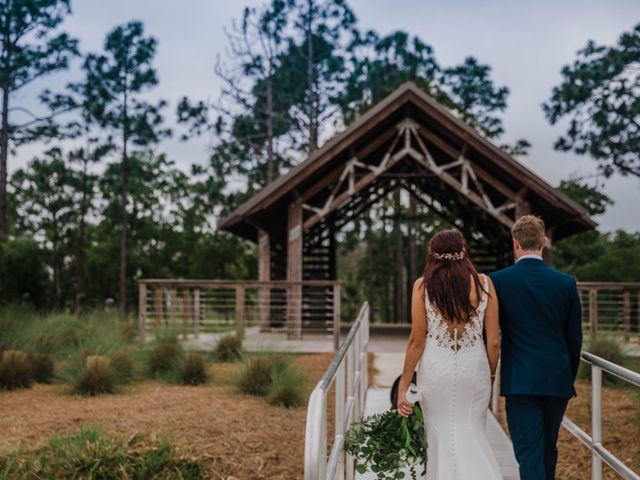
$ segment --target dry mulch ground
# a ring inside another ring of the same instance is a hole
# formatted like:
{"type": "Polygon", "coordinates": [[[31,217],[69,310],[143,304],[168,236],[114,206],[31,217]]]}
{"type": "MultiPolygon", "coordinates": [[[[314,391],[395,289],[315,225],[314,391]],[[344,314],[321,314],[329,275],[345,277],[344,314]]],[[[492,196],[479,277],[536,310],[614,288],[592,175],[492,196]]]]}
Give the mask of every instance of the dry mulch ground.
{"type": "MultiPolygon", "coordinates": [[[[602,400],[603,436],[603,446],[638,473],[640,470],[640,398],[634,398],[635,391],[628,389],[617,389],[604,387],[602,400]]],[[[558,461],[556,479],[561,480],[583,480],[591,477],[591,455],[589,449],[562,427],[558,443],[558,461]]],[[[566,415],[588,434],[591,435],[591,385],[587,382],[579,381],[576,387],[578,396],[570,401],[566,415]]],[[[615,480],[621,478],[605,464],[603,478],[607,480],[615,480]]],[[[503,399],[501,399],[501,408],[500,419],[505,427],[504,417],[503,399]]]]}
{"type": "MultiPolygon", "coordinates": [[[[5,452],[24,446],[31,449],[40,446],[54,433],[75,433],[81,426],[101,424],[106,432],[127,438],[137,433],[169,434],[179,449],[206,463],[210,468],[210,478],[231,480],[240,479],[294,479],[303,477],[304,435],[307,405],[290,409],[269,405],[261,398],[235,393],[231,381],[239,365],[218,363],[211,366],[213,380],[209,385],[193,387],[147,382],[128,387],[120,394],[88,398],[70,395],[64,385],[37,385],[30,389],[0,393],[0,451],[5,452]]],[[[315,385],[332,359],[332,354],[296,355],[296,361],[309,375],[308,394],[315,385]]],[[[333,431],[333,409],[329,408],[329,431],[333,431]]],[[[374,377],[372,367],[368,379],[374,377]]]]}
{"type": "MultiPolygon", "coordinates": [[[[82,425],[101,425],[105,432],[128,438],[138,433],[168,434],[181,450],[208,464],[211,479],[239,480],[244,479],[294,479],[303,477],[304,437],[306,406],[289,409],[267,405],[263,399],[237,393],[233,386],[233,376],[240,364],[217,363],[211,366],[212,381],[209,385],[193,387],[147,382],[127,387],[122,393],[91,398],[69,395],[64,385],[36,385],[31,389],[0,393],[0,452],[7,452],[22,447],[32,449],[41,445],[55,432],[66,434],[76,432],[82,425]]],[[[296,355],[296,362],[309,375],[308,394],[314,387],[331,361],[333,354],[296,355]]],[[[333,431],[333,407],[329,402],[329,436],[333,431]]],[[[372,381],[374,370],[370,367],[368,380],[372,381]]],[[[374,364],[370,353],[369,365],[374,364]]],[[[329,393],[332,400],[333,388],[329,393]]]]}

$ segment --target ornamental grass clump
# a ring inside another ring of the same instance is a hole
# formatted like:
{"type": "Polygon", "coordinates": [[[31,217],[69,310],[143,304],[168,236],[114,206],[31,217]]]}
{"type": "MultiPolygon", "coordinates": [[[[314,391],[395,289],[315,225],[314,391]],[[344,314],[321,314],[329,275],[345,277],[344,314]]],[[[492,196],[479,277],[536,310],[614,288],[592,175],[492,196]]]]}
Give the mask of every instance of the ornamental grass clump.
{"type": "Polygon", "coordinates": [[[109,358],[103,356],[91,355],[86,357],[85,362],[85,366],[76,381],[74,387],[74,391],[79,394],[93,396],[101,394],[107,394],[114,393],[116,382],[109,358]]]}
{"type": "Polygon", "coordinates": [[[208,379],[207,367],[203,355],[196,352],[188,352],[184,358],[180,376],[181,383],[185,385],[200,385],[206,383],[208,379]]]}
{"type": "Polygon", "coordinates": [[[0,362],[0,389],[11,390],[21,388],[27,388],[31,386],[33,382],[32,370],[27,353],[16,350],[5,350],[2,354],[0,362]]]}
{"type": "Polygon", "coordinates": [[[101,427],[82,427],[79,432],[72,435],[53,435],[47,444],[35,450],[20,450],[6,455],[0,453],[0,479],[16,479],[20,478],[55,479],[113,480],[121,479],[196,480],[207,478],[205,466],[186,456],[177,452],[168,439],[163,438],[156,440],[144,435],[135,435],[128,440],[104,434],[101,427]]]}
{"type": "Polygon", "coordinates": [[[30,353],[28,356],[33,379],[35,382],[47,384],[52,383],[54,378],[55,362],[53,356],[47,353],[30,353]]]}
{"type": "Polygon", "coordinates": [[[214,357],[217,361],[228,362],[236,361],[242,357],[242,340],[235,335],[224,335],[218,342],[214,351],[214,357]]]}
{"type": "Polygon", "coordinates": [[[178,365],[182,355],[182,351],[179,344],[176,342],[163,342],[155,345],[150,353],[148,367],[150,375],[153,377],[165,376],[174,372],[178,365]]]}
{"type": "Polygon", "coordinates": [[[346,433],[344,450],[355,458],[356,470],[362,474],[368,471],[374,472],[379,480],[392,480],[405,477],[401,469],[409,467],[412,480],[417,480],[417,467],[422,466],[421,477],[426,474],[427,447],[425,435],[424,419],[420,404],[416,401],[413,407],[413,412],[407,417],[403,417],[394,409],[381,413],[371,415],[353,423],[346,433]]]}
{"type": "Polygon", "coordinates": [[[271,383],[268,389],[266,400],[267,399],[268,404],[282,406],[286,408],[290,408],[303,405],[305,402],[304,388],[305,380],[299,370],[292,365],[288,365],[284,368],[272,372],[271,379],[271,383]]]}
{"type": "MultiPolygon", "coordinates": [[[[612,338],[602,338],[592,339],[589,344],[585,349],[588,352],[618,365],[624,366],[627,360],[625,355],[619,342],[612,338]]],[[[625,381],[605,372],[602,377],[602,381],[603,385],[611,387],[620,386],[625,386],[625,381]]],[[[591,367],[583,362],[580,362],[578,377],[585,380],[591,381],[591,367]]]]}

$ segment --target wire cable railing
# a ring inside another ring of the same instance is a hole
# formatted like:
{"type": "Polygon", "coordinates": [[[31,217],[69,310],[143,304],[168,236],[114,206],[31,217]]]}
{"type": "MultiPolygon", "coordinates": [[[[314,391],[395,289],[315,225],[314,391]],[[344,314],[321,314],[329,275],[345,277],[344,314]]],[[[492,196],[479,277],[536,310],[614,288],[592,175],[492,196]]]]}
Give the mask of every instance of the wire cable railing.
{"type": "Polygon", "coordinates": [[[592,480],[602,480],[602,465],[603,461],[625,480],[640,480],[640,475],[634,471],[602,445],[602,371],[608,373],[640,388],[640,374],[587,352],[582,352],[582,360],[591,366],[592,403],[591,408],[591,436],[566,417],[563,420],[563,427],[590,449],[592,454],[592,480]]]}
{"type": "Polygon", "coordinates": [[[354,459],[344,452],[344,435],[349,425],[363,415],[368,383],[367,356],[369,336],[369,306],[366,301],[362,306],[356,319],[345,339],[340,346],[335,356],[320,380],[310,395],[307,412],[305,436],[304,465],[304,480],[344,479],[351,480],[355,477],[354,459]],[[330,453],[327,457],[329,388],[335,384],[334,411],[334,437],[330,453]]]}

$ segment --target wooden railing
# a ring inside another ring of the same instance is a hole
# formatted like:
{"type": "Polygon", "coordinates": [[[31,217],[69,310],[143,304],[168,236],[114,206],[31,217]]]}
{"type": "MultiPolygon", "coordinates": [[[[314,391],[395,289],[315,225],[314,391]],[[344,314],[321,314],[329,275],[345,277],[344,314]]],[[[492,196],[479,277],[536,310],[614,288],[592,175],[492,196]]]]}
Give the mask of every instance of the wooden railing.
{"type": "Polygon", "coordinates": [[[202,332],[233,330],[242,337],[246,326],[259,326],[261,331],[275,331],[286,332],[288,338],[300,339],[303,333],[319,333],[334,336],[334,349],[338,348],[340,324],[340,283],[335,281],[303,281],[297,282],[277,281],[187,280],[145,279],[139,281],[139,328],[142,339],[149,329],[165,326],[170,326],[197,335],[202,332]]]}
{"type": "Polygon", "coordinates": [[[594,338],[600,333],[618,334],[624,337],[625,341],[640,340],[640,283],[626,282],[577,282],[582,305],[584,331],[594,338]]]}

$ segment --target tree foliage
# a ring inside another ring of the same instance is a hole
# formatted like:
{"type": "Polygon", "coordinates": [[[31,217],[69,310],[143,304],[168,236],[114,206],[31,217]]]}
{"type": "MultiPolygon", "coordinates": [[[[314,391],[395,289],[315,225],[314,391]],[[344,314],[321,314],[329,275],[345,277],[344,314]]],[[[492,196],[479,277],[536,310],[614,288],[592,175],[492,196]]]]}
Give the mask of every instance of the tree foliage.
{"type": "Polygon", "coordinates": [[[558,139],[555,145],[556,149],[591,155],[598,163],[599,170],[607,177],[617,172],[623,175],[640,176],[640,69],[640,23],[631,30],[621,35],[616,45],[612,46],[599,45],[592,41],[579,51],[573,64],[562,67],[562,83],[554,88],[550,100],[543,106],[545,114],[551,123],[555,124],[565,118],[569,120],[569,126],[565,134],[558,139]]]}

